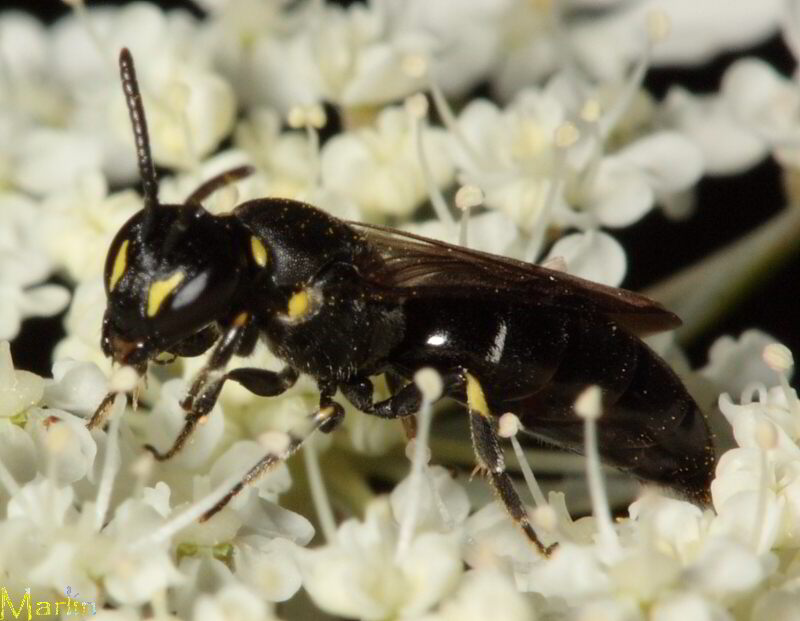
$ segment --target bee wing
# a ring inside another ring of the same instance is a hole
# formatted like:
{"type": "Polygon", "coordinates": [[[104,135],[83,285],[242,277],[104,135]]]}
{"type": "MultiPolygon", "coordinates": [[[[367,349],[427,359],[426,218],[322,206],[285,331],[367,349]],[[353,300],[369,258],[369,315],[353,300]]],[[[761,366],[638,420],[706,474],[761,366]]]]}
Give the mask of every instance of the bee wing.
{"type": "Polygon", "coordinates": [[[393,291],[400,296],[434,294],[467,297],[483,294],[513,296],[514,301],[524,304],[560,306],[574,310],[580,309],[605,315],[633,334],[640,336],[676,328],[682,323],[678,317],[653,300],[630,291],[606,286],[526,262],[469,249],[382,226],[350,222],[363,236],[376,253],[366,257],[358,266],[362,278],[384,291],[393,291]]]}

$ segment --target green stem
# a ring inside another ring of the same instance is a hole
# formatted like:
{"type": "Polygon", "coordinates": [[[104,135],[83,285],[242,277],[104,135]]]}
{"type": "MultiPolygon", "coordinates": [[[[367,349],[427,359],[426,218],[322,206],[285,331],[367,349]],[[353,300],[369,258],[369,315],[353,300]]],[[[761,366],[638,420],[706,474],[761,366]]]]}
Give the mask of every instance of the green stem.
{"type": "Polygon", "coordinates": [[[761,277],[772,271],[800,250],[800,208],[787,208],[753,231],[662,282],[645,291],[646,295],[662,303],[681,317],[684,323],[676,332],[676,337],[681,346],[690,343],[733,308],[742,297],[761,282],[761,277]]]}

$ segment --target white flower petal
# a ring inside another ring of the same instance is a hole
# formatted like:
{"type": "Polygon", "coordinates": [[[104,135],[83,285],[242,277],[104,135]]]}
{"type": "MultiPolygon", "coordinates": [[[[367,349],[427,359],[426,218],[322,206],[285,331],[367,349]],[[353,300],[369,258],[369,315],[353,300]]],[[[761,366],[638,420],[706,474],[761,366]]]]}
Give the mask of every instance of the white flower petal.
{"type": "Polygon", "coordinates": [[[64,486],[56,485],[54,481],[40,477],[25,485],[9,500],[6,510],[7,519],[19,518],[36,527],[43,533],[57,525],[63,525],[68,519],[71,521],[76,512],[73,506],[74,492],[72,487],[68,485],[64,486]]]}
{"type": "MultiPolygon", "coordinates": [[[[254,464],[265,455],[265,449],[257,441],[238,441],[216,459],[209,473],[209,477],[212,485],[219,485],[226,479],[236,473],[242,472],[248,467],[254,464]]],[[[259,490],[260,495],[273,499],[279,494],[286,491],[291,486],[291,479],[286,463],[280,463],[252,484],[250,488],[259,490]]],[[[234,499],[234,505],[238,501],[234,499]]]]}
{"type": "Polygon", "coordinates": [[[292,597],[302,586],[302,577],[291,549],[287,547],[287,542],[279,540],[266,540],[261,537],[246,537],[237,545],[236,556],[236,574],[247,584],[251,585],[260,596],[270,601],[276,602],[285,601],[292,597]]]}
{"type": "Polygon", "coordinates": [[[627,262],[624,250],[619,243],[611,236],[599,230],[591,230],[584,233],[575,233],[562,237],[551,249],[546,260],[561,256],[566,262],[568,273],[589,280],[612,286],[618,286],[622,281],[626,272],[627,262]]]}
{"type": "Polygon", "coordinates": [[[22,412],[40,401],[44,391],[44,380],[35,374],[25,371],[15,371],[10,352],[10,344],[6,341],[0,341],[0,417],[10,417],[22,412]]]}
{"type": "Polygon", "coordinates": [[[548,597],[580,598],[602,594],[608,591],[611,586],[611,579],[593,550],[566,542],[562,542],[546,563],[539,563],[531,567],[527,574],[524,590],[536,592],[548,597]]]}
{"type": "Polygon", "coordinates": [[[721,87],[721,93],[730,109],[741,120],[769,122],[768,118],[762,115],[769,111],[778,112],[769,105],[789,86],[789,81],[778,73],[775,68],[760,59],[752,58],[744,58],[735,62],[726,70],[721,87]]]}
{"type": "Polygon", "coordinates": [[[418,616],[453,590],[462,571],[458,534],[442,535],[427,533],[414,538],[406,555],[398,561],[393,560],[397,531],[388,503],[385,499],[378,499],[368,506],[364,522],[349,520],[340,525],[335,543],[313,550],[297,550],[306,590],[319,607],[332,614],[375,621],[395,616],[418,616]]]}
{"type": "Polygon", "coordinates": [[[703,549],[695,564],[689,568],[687,578],[693,586],[713,597],[718,597],[730,594],[749,592],[767,576],[758,557],[750,547],[736,542],[717,539],[711,539],[703,549]]]}
{"type": "Polygon", "coordinates": [[[45,409],[36,408],[30,411],[26,429],[32,436],[41,456],[46,456],[42,465],[45,474],[49,474],[50,468],[59,485],[70,484],[84,478],[92,468],[97,451],[97,446],[86,426],[86,421],[63,411],[49,408],[45,409]]]}
{"type": "Polygon", "coordinates": [[[236,510],[244,525],[252,531],[271,538],[275,537],[287,539],[299,545],[304,545],[310,542],[314,535],[314,528],[307,518],[303,516],[253,494],[236,510]]]}
{"type": "MultiPolygon", "coordinates": [[[[37,472],[37,457],[35,445],[30,435],[17,425],[4,418],[0,418],[0,461],[9,471],[16,482],[21,485],[30,482],[35,476],[37,472]]],[[[5,490],[1,490],[0,495],[4,496],[5,490]]]]}
{"type": "Polygon", "coordinates": [[[103,578],[103,584],[111,600],[119,604],[140,605],[151,600],[155,593],[181,582],[184,578],[173,565],[169,555],[165,550],[151,549],[139,554],[121,554],[116,557],[109,571],[103,578]]]}
{"type": "Polygon", "coordinates": [[[800,617],[800,595],[797,591],[781,590],[774,590],[762,594],[754,604],[751,619],[755,620],[762,619],[768,619],[776,621],[797,621],[800,617]]]}
{"type": "Polygon", "coordinates": [[[262,598],[256,593],[240,585],[231,584],[222,588],[213,595],[202,594],[195,602],[193,620],[198,621],[251,621],[270,620],[279,621],[268,610],[262,598]]]}
{"type": "MultiPolygon", "coordinates": [[[[385,108],[379,115],[375,127],[366,127],[354,132],[339,134],[327,142],[321,152],[321,172],[324,185],[354,200],[363,211],[380,216],[410,214],[427,196],[425,180],[412,133],[412,126],[406,112],[400,108],[385,108]]],[[[453,179],[453,168],[447,150],[443,130],[425,127],[422,131],[430,175],[435,185],[442,188],[453,179]]]]}
{"type": "MultiPolygon", "coordinates": [[[[0,312],[0,340],[6,342],[15,338],[19,332],[21,328],[23,318],[15,299],[11,296],[19,295],[19,291],[0,285],[0,312]]],[[[7,390],[0,386],[0,391],[7,390]]],[[[0,405],[0,413],[4,409],[0,405]]]]}
{"type": "MultiPolygon", "coordinates": [[[[180,404],[186,394],[186,386],[182,380],[174,379],[163,384],[159,400],[154,406],[146,421],[145,430],[147,441],[160,451],[166,451],[171,445],[184,425],[186,412],[180,404]]],[[[224,419],[221,407],[216,404],[195,430],[190,440],[181,452],[175,456],[173,462],[187,469],[195,469],[208,461],[222,437],[224,426],[224,419]]]]}
{"type": "Polygon", "coordinates": [[[400,615],[411,617],[421,614],[453,591],[463,571],[463,565],[459,554],[460,536],[456,533],[444,536],[432,533],[424,533],[414,539],[408,552],[400,561],[399,566],[404,575],[403,585],[404,597],[399,610],[400,615]]]}
{"type": "Polygon", "coordinates": [[[20,309],[28,316],[52,316],[62,311],[67,305],[70,299],[70,294],[69,290],[59,285],[48,284],[24,290],[22,299],[20,303],[20,309]]]}
{"type": "Polygon", "coordinates": [[[596,175],[588,200],[591,210],[603,225],[611,227],[622,227],[627,226],[639,220],[654,206],[655,200],[654,191],[645,174],[633,165],[616,156],[612,156],[603,159],[598,166],[596,175]]]}
{"type": "Polygon", "coordinates": [[[87,417],[93,413],[107,392],[108,382],[101,370],[94,364],[66,359],[55,362],[53,366],[53,380],[47,382],[44,391],[43,402],[47,407],[65,410],[71,413],[87,417]]]}
{"type": "MultiPolygon", "coordinates": [[[[763,492],[765,500],[763,519],[757,522],[756,512],[761,501],[762,492],[757,488],[750,490],[745,489],[734,493],[726,499],[721,506],[714,500],[718,515],[712,524],[710,532],[715,535],[735,540],[745,545],[752,546],[754,534],[758,528],[758,551],[766,551],[773,547],[781,534],[781,525],[783,518],[783,503],[771,489],[763,492]]],[[[757,570],[743,567],[741,575],[746,576],[757,570]]],[[[714,576],[710,574],[702,578],[710,581],[714,580],[714,576]]],[[[697,573],[705,573],[702,567],[697,573]]],[[[731,577],[725,579],[736,580],[731,577]]]]}
{"type": "Polygon", "coordinates": [[[12,80],[21,80],[36,74],[45,67],[48,57],[47,31],[42,24],[31,16],[17,11],[5,11],[0,18],[0,55],[4,60],[4,70],[8,72],[8,78],[12,80]]]}
{"type": "Polygon", "coordinates": [[[734,617],[724,610],[720,605],[697,594],[689,592],[683,592],[666,596],[653,607],[650,618],[653,621],[680,621],[688,619],[695,621],[733,621],[734,617]]]}
{"type": "MultiPolygon", "coordinates": [[[[479,509],[468,518],[465,523],[466,537],[466,547],[464,551],[465,562],[473,568],[491,567],[529,567],[539,560],[539,555],[518,527],[508,518],[508,514],[498,502],[491,502],[479,509]]],[[[548,545],[551,541],[542,537],[543,544],[548,545]]]]}
{"type": "Polygon", "coordinates": [[[84,173],[95,170],[100,166],[102,159],[99,145],[89,138],[79,134],[46,128],[38,128],[27,133],[22,143],[18,147],[18,165],[15,176],[16,180],[20,187],[32,194],[40,196],[47,193],[60,191],[73,183],[84,173]]]}
{"type": "Polygon", "coordinates": [[[465,573],[454,596],[444,602],[437,613],[431,616],[432,621],[483,621],[502,615],[503,621],[528,621],[534,618],[532,601],[520,592],[508,576],[494,569],[473,570],[465,573]]]}
{"type": "MultiPolygon", "coordinates": [[[[466,491],[459,485],[445,468],[436,466],[427,468],[423,483],[419,490],[418,500],[419,504],[416,527],[418,532],[429,530],[444,532],[447,526],[451,528],[455,525],[463,523],[469,512],[470,506],[466,491]],[[446,515],[446,522],[442,510],[446,515]]],[[[405,514],[409,500],[411,478],[409,475],[395,487],[390,496],[390,501],[395,518],[399,523],[405,514]]]]}
{"type": "Polygon", "coordinates": [[[669,115],[673,116],[673,123],[701,150],[706,170],[710,174],[734,174],[752,167],[768,154],[768,145],[766,140],[733,116],[718,96],[696,97],[681,89],[673,88],[668,94],[665,105],[669,115]]]}
{"type": "Polygon", "coordinates": [[[699,4],[691,0],[671,0],[667,4],[654,0],[649,0],[637,4],[634,10],[642,18],[651,10],[663,10],[670,21],[670,35],[653,49],[655,63],[666,65],[690,63],[699,64],[724,51],[745,48],[766,38],[776,31],[778,22],[782,15],[782,3],[778,0],[762,0],[756,8],[749,0],[706,0],[699,4]]]}
{"type": "Polygon", "coordinates": [[[702,156],[698,148],[678,132],[662,131],[647,136],[625,147],[617,154],[619,158],[633,165],[647,176],[648,181],[656,194],[682,191],[697,183],[703,172],[702,156]]]}
{"type": "Polygon", "coordinates": [[[722,336],[715,341],[709,349],[707,365],[699,371],[702,375],[713,381],[719,392],[726,392],[738,397],[747,386],[756,383],[768,385],[774,381],[775,372],[767,367],[762,358],[764,347],[775,342],[775,338],[757,329],[745,330],[738,338],[730,336],[722,336]]]}

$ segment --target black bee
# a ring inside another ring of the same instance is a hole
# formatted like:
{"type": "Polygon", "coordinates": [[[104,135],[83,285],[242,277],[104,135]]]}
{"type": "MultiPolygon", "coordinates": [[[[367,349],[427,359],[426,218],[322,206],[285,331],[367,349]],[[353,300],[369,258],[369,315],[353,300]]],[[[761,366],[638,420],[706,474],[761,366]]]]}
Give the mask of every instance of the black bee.
{"type": "MultiPolygon", "coordinates": [[[[542,549],[504,467],[496,430],[498,414],[514,412],[528,434],[570,451],[582,451],[582,422],[572,410],[576,398],[589,384],[601,387],[603,410],[598,431],[600,453],[607,462],[644,480],[672,487],[697,500],[706,502],[715,458],[706,419],[673,371],[639,337],[678,326],[679,319],[650,299],[531,264],[460,247],[379,226],[345,222],[307,204],[282,198],[246,201],[226,215],[212,215],[200,205],[213,191],[249,173],[247,168],[234,169],[202,185],[181,205],[160,205],[144,113],[131,56],[124,48],[119,56],[122,82],[132,121],[144,194],[144,208],[123,226],[111,244],[104,272],[108,303],[103,323],[102,348],[113,360],[145,372],[148,362],[166,351],[177,356],[197,356],[213,347],[207,364],[194,381],[182,405],[187,412],[185,426],[171,449],[162,454],[149,447],[159,460],[169,458],[182,447],[198,421],[211,410],[226,380],[235,380],[257,395],[280,395],[304,372],[316,380],[320,393],[319,410],[310,415],[308,431],[332,429],[344,414],[334,397],[337,389],[360,411],[387,419],[412,416],[421,405],[421,394],[410,378],[422,367],[434,367],[443,377],[444,395],[466,405],[477,458],[505,506],[533,542],[542,549]],[[249,355],[260,337],[287,366],[278,373],[252,367],[224,371],[233,354],[249,355]],[[391,398],[374,403],[372,378],[385,373],[394,388],[391,398]]],[[[306,436],[298,434],[281,454],[268,454],[213,512],[247,482],[295,450],[306,436]]],[[[89,424],[99,424],[110,400],[108,396],[89,424]]]]}

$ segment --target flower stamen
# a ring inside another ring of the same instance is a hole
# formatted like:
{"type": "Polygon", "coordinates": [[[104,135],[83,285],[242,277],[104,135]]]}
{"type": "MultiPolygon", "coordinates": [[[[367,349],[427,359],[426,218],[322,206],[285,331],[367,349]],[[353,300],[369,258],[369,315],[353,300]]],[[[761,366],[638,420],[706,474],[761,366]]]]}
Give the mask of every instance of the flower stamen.
{"type": "Polygon", "coordinates": [[[796,415],[800,415],[800,402],[795,391],[789,386],[788,377],[794,367],[794,362],[791,350],[785,346],[779,343],[773,343],[765,347],[762,354],[762,358],[767,366],[771,369],[776,372],[789,410],[796,415]]]}
{"type": "Polygon", "coordinates": [[[428,443],[432,413],[432,403],[440,397],[443,391],[443,384],[440,374],[431,368],[423,368],[414,375],[414,381],[422,396],[422,401],[418,415],[418,424],[417,435],[409,444],[409,451],[413,441],[413,450],[411,470],[409,481],[409,499],[402,516],[395,555],[395,560],[399,561],[408,551],[416,524],[420,506],[422,481],[424,469],[430,459],[430,451],[428,443]]]}
{"type": "Polygon", "coordinates": [[[335,516],[327,492],[323,476],[320,467],[316,447],[313,440],[306,443],[303,450],[303,455],[312,501],[326,542],[330,544],[336,541],[337,533],[335,516]]]}
{"type": "Polygon", "coordinates": [[[762,536],[765,526],[767,503],[767,493],[769,485],[769,475],[768,452],[777,446],[778,440],[777,430],[772,422],[766,419],[759,422],[755,433],[757,444],[761,447],[759,465],[759,490],[751,538],[752,544],[757,553],[764,552],[760,549],[762,536]]]}
{"type": "Polygon", "coordinates": [[[456,208],[461,211],[461,216],[459,228],[459,238],[458,243],[464,247],[468,247],[468,224],[472,208],[480,206],[484,200],[484,195],[481,189],[473,185],[464,185],[456,192],[455,199],[456,208]]]}
{"type": "Polygon", "coordinates": [[[448,209],[447,203],[435,182],[431,168],[426,153],[423,136],[424,124],[428,111],[428,103],[426,98],[423,94],[419,93],[406,99],[405,104],[412,130],[412,134],[424,180],[431,204],[438,218],[449,230],[453,230],[455,226],[454,220],[448,209]]]}
{"type": "Polygon", "coordinates": [[[615,553],[619,551],[620,546],[617,534],[614,528],[607,496],[602,476],[596,429],[596,421],[602,414],[602,392],[598,386],[590,386],[581,393],[576,400],[574,406],[576,414],[584,420],[584,436],[587,477],[592,505],[593,514],[598,523],[598,534],[604,548],[611,553],[615,553]]]}
{"type": "Polygon", "coordinates": [[[99,532],[103,525],[110,502],[114,479],[118,469],[120,460],[119,449],[119,430],[126,401],[124,394],[118,393],[115,397],[111,410],[107,436],[106,446],[101,476],[95,503],[95,520],[94,524],[95,530],[99,532]]]}
{"type": "Polygon", "coordinates": [[[615,128],[631,104],[636,94],[641,87],[652,60],[653,47],[668,37],[670,25],[669,18],[663,11],[653,10],[647,15],[647,37],[642,55],[632,71],[617,100],[600,121],[600,132],[603,137],[608,137],[615,128]]]}
{"type": "Polygon", "coordinates": [[[510,412],[503,414],[500,418],[499,423],[498,436],[510,439],[516,458],[522,472],[523,476],[537,508],[549,506],[547,501],[539,485],[526,458],[523,450],[516,436],[521,428],[521,424],[517,416],[510,412]]]}
{"type": "Polygon", "coordinates": [[[71,8],[78,22],[83,28],[104,64],[112,73],[116,73],[116,62],[115,55],[106,42],[93,25],[86,7],[85,0],[62,0],[62,2],[71,8]]]}
{"type": "Polygon", "coordinates": [[[327,124],[327,116],[322,105],[318,104],[305,106],[294,106],[290,109],[287,119],[289,126],[294,129],[304,129],[306,133],[309,147],[309,155],[311,162],[309,180],[311,187],[321,187],[321,163],[319,130],[327,124]]]}
{"type": "Polygon", "coordinates": [[[580,133],[577,127],[571,122],[565,122],[556,129],[554,139],[554,158],[553,171],[548,190],[542,209],[538,214],[524,256],[533,263],[539,255],[556,200],[565,183],[566,171],[566,151],[580,139],[580,133]]]}

